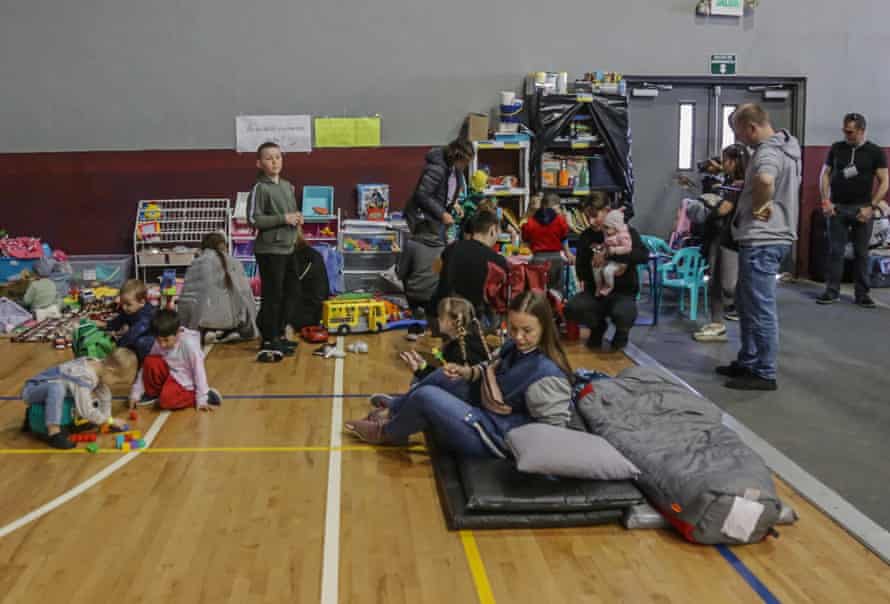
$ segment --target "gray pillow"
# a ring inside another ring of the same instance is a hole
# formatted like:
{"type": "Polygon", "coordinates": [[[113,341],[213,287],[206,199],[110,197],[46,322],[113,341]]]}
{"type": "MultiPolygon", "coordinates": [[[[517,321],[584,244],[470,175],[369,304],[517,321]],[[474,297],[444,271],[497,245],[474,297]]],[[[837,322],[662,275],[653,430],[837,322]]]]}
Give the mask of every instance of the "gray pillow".
{"type": "Polygon", "coordinates": [[[505,440],[516,460],[517,469],[521,472],[552,475],[561,477],[600,480],[622,480],[635,479],[641,471],[602,437],[585,432],[534,422],[509,431],[505,440]]]}

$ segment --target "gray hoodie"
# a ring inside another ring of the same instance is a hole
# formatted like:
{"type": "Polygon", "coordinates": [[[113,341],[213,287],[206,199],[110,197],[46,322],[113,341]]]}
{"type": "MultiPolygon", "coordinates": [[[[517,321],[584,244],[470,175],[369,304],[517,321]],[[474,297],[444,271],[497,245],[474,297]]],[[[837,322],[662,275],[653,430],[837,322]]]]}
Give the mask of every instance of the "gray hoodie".
{"type": "Polygon", "coordinates": [[[438,287],[439,275],[433,271],[433,264],[441,255],[444,249],[444,243],[437,235],[426,233],[417,235],[412,239],[407,240],[401,253],[397,270],[398,277],[403,281],[407,298],[413,302],[426,302],[430,300],[438,287]]]}
{"type": "Polygon", "coordinates": [[[799,203],[799,193],[802,169],[801,158],[801,150],[797,139],[786,130],[780,130],[759,145],[755,151],[745,176],[745,184],[740,196],[732,223],[732,236],[741,246],[754,246],[784,244],[791,245],[797,238],[799,203]],[[753,203],[753,182],[758,174],[770,174],[776,179],[771,218],[767,221],[755,220],[752,213],[753,203]]]}

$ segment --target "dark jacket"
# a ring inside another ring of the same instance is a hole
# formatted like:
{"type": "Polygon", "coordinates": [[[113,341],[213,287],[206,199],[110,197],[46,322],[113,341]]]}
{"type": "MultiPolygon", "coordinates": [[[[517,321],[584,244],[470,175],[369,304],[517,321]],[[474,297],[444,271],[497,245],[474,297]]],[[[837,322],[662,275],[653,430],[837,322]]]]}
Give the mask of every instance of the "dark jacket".
{"type": "MultiPolygon", "coordinates": [[[[629,226],[628,229],[632,239],[632,249],[630,254],[610,257],[606,260],[628,265],[628,269],[620,276],[616,276],[615,281],[614,294],[636,295],[639,289],[637,276],[636,265],[647,263],[649,258],[649,254],[641,239],[637,230],[629,226]]],[[[593,255],[593,248],[604,243],[604,232],[588,228],[580,236],[577,247],[576,268],[578,279],[584,283],[586,291],[595,292],[596,288],[591,262],[593,255]]]]}
{"type": "Polygon", "coordinates": [[[118,338],[116,342],[118,346],[128,348],[134,351],[140,363],[148,354],[151,349],[155,339],[150,333],[150,323],[157,309],[147,301],[139,311],[131,315],[120,312],[116,318],[108,322],[106,329],[113,332],[119,331],[124,325],[128,326],[128,331],[118,338]]]}
{"type": "Polygon", "coordinates": [[[429,151],[426,156],[426,164],[413,194],[406,205],[404,213],[406,221],[413,231],[416,224],[424,220],[428,220],[438,224],[442,223],[442,216],[447,210],[448,205],[452,200],[448,200],[448,181],[453,169],[446,159],[445,148],[439,147],[429,151]]]}
{"type": "Polygon", "coordinates": [[[294,251],[296,263],[297,276],[299,280],[297,299],[289,303],[289,307],[287,312],[288,322],[296,331],[306,326],[318,325],[321,321],[322,311],[322,302],[330,296],[328,276],[323,257],[319,252],[307,245],[294,251]]]}
{"type": "Polygon", "coordinates": [[[437,304],[442,298],[453,295],[458,295],[468,300],[477,310],[483,308],[485,283],[488,275],[488,263],[493,262],[502,268],[506,274],[509,270],[506,259],[479,241],[473,240],[459,240],[446,247],[442,254],[442,269],[434,302],[437,304]]]}
{"type": "Polygon", "coordinates": [[[436,292],[440,276],[433,271],[433,264],[441,255],[444,249],[444,242],[436,235],[424,233],[406,241],[400,255],[397,270],[398,277],[403,281],[406,297],[413,302],[428,302],[436,292]]]}

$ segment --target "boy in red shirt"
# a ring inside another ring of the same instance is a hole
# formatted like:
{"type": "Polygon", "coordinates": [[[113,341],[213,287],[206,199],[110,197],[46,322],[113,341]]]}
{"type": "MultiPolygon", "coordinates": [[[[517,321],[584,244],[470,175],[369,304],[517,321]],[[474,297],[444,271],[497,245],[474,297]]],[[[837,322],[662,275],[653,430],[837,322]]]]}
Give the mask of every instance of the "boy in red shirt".
{"type": "Polygon", "coordinates": [[[558,209],[560,205],[560,197],[552,192],[543,197],[540,208],[533,213],[522,227],[522,237],[524,241],[528,242],[533,254],[531,263],[539,263],[550,262],[550,267],[548,279],[548,287],[562,292],[564,287],[564,265],[563,250],[570,265],[574,262],[574,257],[569,250],[566,238],[569,232],[569,227],[564,216],[558,209]]]}

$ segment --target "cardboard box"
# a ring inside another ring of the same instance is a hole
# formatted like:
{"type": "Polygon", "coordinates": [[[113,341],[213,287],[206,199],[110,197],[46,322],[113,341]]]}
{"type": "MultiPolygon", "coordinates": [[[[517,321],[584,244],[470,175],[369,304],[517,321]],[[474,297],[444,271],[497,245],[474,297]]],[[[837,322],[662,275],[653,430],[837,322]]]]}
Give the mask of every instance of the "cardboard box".
{"type": "Polygon", "coordinates": [[[467,138],[471,141],[481,141],[488,140],[489,124],[489,116],[485,114],[473,113],[469,113],[466,119],[467,123],[467,138]]]}

